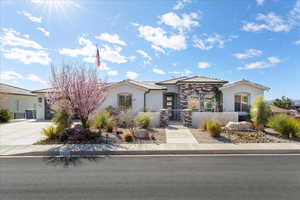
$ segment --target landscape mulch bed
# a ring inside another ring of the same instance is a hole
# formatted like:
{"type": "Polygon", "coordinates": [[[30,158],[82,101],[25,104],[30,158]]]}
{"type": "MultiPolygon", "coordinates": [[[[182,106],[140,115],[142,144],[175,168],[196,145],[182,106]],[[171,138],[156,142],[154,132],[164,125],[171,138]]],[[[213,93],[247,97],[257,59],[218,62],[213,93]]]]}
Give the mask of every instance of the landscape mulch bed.
{"type": "Polygon", "coordinates": [[[111,133],[103,132],[100,136],[100,134],[96,137],[91,138],[93,139],[75,142],[74,141],[70,142],[66,141],[67,142],[63,142],[58,139],[45,139],[40,141],[34,144],[112,144],[110,143],[119,144],[159,144],[166,143],[166,137],[165,130],[162,128],[154,128],[152,129],[148,129],[149,133],[154,135],[155,139],[154,140],[149,138],[140,138],[134,137],[133,141],[132,142],[128,142],[124,141],[123,136],[123,134],[129,129],[118,129],[118,131],[122,132],[122,134],[118,134],[115,132],[111,133]]]}
{"type": "Polygon", "coordinates": [[[220,136],[221,137],[215,138],[211,137],[207,131],[203,131],[199,129],[196,129],[192,128],[190,129],[193,135],[199,143],[283,143],[300,142],[300,138],[288,138],[280,136],[279,134],[269,129],[266,130],[268,131],[254,131],[256,130],[250,131],[238,131],[222,132],[220,136]]]}

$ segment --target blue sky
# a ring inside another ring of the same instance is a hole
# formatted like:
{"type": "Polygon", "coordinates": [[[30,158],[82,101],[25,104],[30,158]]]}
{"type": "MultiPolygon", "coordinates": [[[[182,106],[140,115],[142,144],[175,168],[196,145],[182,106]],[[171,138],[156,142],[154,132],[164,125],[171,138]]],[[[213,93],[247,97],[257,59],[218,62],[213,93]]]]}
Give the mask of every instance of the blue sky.
{"type": "Polygon", "coordinates": [[[162,1],[130,0],[126,1],[118,0],[26,0],[22,1],[2,0],[0,4],[1,8],[0,31],[1,52],[0,75],[2,82],[33,90],[49,87],[49,72],[51,63],[58,66],[63,62],[73,64],[81,63],[90,66],[95,66],[96,43],[100,48],[101,67],[98,71],[99,75],[109,81],[116,81],[130,78],[138,80],[162,80],[181,75],[201,75],[224,79],[231,82],[243,79],[247,79],[272,88],[266,95],[267,99],[273,99],[284,95],[296,99],[300,98],[300,0],[166,0],[162,1]]]}

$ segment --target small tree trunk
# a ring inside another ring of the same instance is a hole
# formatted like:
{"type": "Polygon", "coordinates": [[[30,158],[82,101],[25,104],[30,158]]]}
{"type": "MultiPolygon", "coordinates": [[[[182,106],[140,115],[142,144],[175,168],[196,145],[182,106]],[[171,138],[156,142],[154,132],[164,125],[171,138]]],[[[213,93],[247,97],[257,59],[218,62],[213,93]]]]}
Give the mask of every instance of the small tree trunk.
{"type": "Polygon", "coordinates": [[[89,120],[83,117],[79,118],[81,119],[82,126],[85,128],[88,128],[88,124],[87,121],[89,120]]]}

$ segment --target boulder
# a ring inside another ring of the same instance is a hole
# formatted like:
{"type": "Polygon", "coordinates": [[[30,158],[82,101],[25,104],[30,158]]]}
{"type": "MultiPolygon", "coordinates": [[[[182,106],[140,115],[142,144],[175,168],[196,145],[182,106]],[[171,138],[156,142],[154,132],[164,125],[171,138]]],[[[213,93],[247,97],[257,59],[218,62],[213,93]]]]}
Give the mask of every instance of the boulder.
{"type": "Polygon", "coordinates": [[[244,121],[240,122],[228,122],[226,126],[225,125],[224,130],[233,131],[242,131],[253,130],[253,128],[254,128],[252,123],[244,121]]]}

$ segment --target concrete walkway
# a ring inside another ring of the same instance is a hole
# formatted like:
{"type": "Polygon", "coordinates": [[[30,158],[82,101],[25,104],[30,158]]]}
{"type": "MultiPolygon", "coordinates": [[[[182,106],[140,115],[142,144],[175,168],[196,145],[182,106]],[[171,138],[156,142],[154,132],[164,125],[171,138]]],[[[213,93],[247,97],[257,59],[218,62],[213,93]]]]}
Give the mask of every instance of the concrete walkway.
{"type": "Polygon", "coordinates": [[[171,124],[165,129],[166,131],[166,139],[168,144],[195,144],[199,143],[197,141],[192,134],[189,129],[180,124],[171,124]]]}
{"type": "Polygon", "coordinates": [[[0,124],[0,145],[25,145],[32,144],[44,138],[44,137],[41,133],[42,129],[47,127],[52,124],[54,124],[50,121],[46,121],[26,120],[21,120],[17,121],[13,121],[8,123],[2,124],[0,124]]]}

